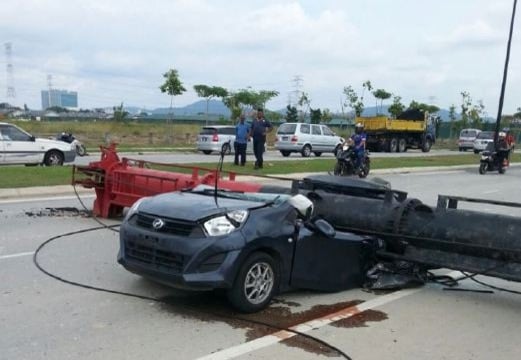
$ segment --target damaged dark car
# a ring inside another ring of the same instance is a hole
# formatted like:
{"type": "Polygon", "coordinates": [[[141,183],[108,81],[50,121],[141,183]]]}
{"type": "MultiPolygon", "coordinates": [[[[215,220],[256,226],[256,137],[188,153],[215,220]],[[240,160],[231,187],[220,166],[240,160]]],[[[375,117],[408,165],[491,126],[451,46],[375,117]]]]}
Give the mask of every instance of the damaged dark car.
{"type": "Polygon", "coordinates": [[[181,289],[198,290],[225,289],[229,300],[236,309],[245,312],[255,312],[267,306],[275,294],[297,288],[331,291],[336,291],[362,286],[369,262],[374,253],[375,238],[335,230],[325,219],[313,215],[313,202],[303,194],[275,193],[247,193],[218,190],[205,186],[188,191],[169,193],[141,199],[129,210],[121,227],[118,260],[127,270],[161,283],[181,289]]]}

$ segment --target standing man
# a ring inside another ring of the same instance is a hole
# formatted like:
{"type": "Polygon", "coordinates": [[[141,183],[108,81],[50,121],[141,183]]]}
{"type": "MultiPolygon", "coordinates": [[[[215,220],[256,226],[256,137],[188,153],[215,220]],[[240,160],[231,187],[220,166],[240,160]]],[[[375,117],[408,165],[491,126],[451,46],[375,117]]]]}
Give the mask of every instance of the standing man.
{"type": "Polygon", "coordinates": [[[235,153],[234,164],[239,166],[239,155],[240,157],[240,165],[244,167],[246,160],[246,153],[247,143],[249,138],[250,128],[248,124],[245,124],[245,115],[241,113],[239,122],[236,126],[236,136],[234,145],[235,149],[235,153]]]}
{"type": "Polygon", "coordinates": [[[250,135],[253,139],[253,147],[254,153],[256,158],[255,169],[263,168],[263,153],[265,148],[266,138],[266,134],[273,129],[272,125],[269,121],[265,119],[263,113],[263,109],[259,108],[257,111],[257,116],[253,123],[250,131],[250,135]]]}

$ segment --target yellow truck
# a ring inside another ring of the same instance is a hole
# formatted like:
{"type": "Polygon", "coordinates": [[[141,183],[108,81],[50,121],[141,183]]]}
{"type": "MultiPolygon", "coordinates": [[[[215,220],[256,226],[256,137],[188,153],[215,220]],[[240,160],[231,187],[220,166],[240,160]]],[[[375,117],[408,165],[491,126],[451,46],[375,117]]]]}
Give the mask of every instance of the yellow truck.
{"type": "Polygon", "coordinates": [[[373,151],[400,152],[404,152],[411,148],[416,148],[420,149],[424,152],[429,152],[436,139],[436,123],[440,118],[417,110],[409,110],[404,112],[396,119],[392,119],[386,116],[362,117],[356,117],[355,122],[364,124],[364,131],[367,135],[367,139],[366,143],[368,148],[373,151]]]}

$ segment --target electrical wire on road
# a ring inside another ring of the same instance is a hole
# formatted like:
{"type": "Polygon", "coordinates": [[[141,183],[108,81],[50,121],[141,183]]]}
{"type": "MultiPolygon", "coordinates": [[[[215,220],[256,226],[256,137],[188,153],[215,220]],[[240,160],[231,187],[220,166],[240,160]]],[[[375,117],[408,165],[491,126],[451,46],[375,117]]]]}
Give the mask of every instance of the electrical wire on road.
{"type": "MultiPolygon", "coordinates": [[[[38,257],[40,252],[49,244],[59,239],[94,231],[108,229],[115,231],[120,224],[112,225],[103,224],[102,226],[99,226],[61,234],[52,237],[41,243],[34,253],[33,258],[33,263],[41,272],[58,281],[74,286],[90,290],[108,293],[166,304],[170,304],[162,299],[100,287],[85,284],[70,280],[57,275],[45,269],[40,263],[38,257]]],[[[187,306],[189,305],[178,304],[177,306],[193,313],[203,314],[223,319],[240,321],[248,324],[252,324],[267,327],[279,331],[285,331],[306,338],[332,350],[345,359],[352,360],[347,354],[337,347],[323,340],[305,333],[286,327],[281,327],[268,323],[257,320],[248,319],[238,316],[229,316],[211,312],[207,312],[198,308],[187,306]]]]}

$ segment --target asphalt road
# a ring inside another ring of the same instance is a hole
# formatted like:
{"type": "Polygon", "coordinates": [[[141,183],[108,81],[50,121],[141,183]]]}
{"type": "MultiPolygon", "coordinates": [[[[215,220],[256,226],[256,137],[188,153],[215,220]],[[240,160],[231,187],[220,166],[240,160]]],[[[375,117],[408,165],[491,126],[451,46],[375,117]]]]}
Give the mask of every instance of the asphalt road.
{"type": "MultiPolygon", "coordinates": [[[[239,320],[219,294],[181,292],[147,281],[126,271],[115,262],[118,246],[118,233],[104,229],[66,236],[69,232],[85,230],[99,225],[82,210],[77,198],[55,198],[0,201],[0,349],[0,359],[194,359],[206,356],[215,359],[230,359],[233,352],[240,359],[313,359],[336,355],[322,345],[298,338],[278,342],[278,338],[262,336],[275,331],[239,320]],[[42,266],[56,275],[79,283],[162,299],[162,303],[82,288],[60,282],[40,272],[32,262],[32,253],[44,240],[63,235],[43,249],[39,257],[42,266]]],[[[337,347],[355,359],[519,359],[519,325],[521,321],[521,297],[503,292],[490,294],[444,291],[442,285],[430,284],[418,289],[404,290],[389,294],[374,294],[357,289],[335,293],[300,291],[280,295],[267,311],[244,317],[285,326],[299,324],[312,319],[323,318],[342,309],[353,311],[353,304],[360,302],[359,309],[367,310],[362,316],[358,315],[330,324],[323,320],[301,329],[337,347]]],[[[407,191],[413,196],[433,206],[439,193],[521,202],[519,187],[521,168],[513,167],[504,175],[492,174],[478,175],[477,169],[426,173],[382,175],[394,188],[407,191]]],[[[512,213],[509,209],[487,206],[473,206],[478,210],[521,216],[519,212],[512,213]]],[[[520,291],[521,284],[481,277],[490,283],[520,291]]],[[[467,279],[459,286],[466,289],[483,289],[467,279]]],[[[113,220],[103,220],[108,225],[118,224],[113,220]]],[[[90,205],[93,197],[85,197],[85,202],[90,205]]]]}
{"type": "MultiPolygon", "coordinates": [[[[218,162],[219,158],[219,153],[214,153],[207,155],[201,153],[197,153],[193,151],[178,151],[180,152],[162,153],[121,153],[119,156],[140,160],[162,163],[187,163],[210,162],[218,162]]],[[[405,153],[371,153],[371,157],[404,157],[427,156],[452,155],[456,155],[469,154],[466,152],[462,152],[447,150],[433,150],[428,153],[424,153],[419,150],[410,150],[405,153]]],[[[265,153],[264,161],[297,160],[312,159],[316,157],[312,154],[310,158],[303,158],[300,154],[292,153],[289,157],[285,158],[277,151],[270,150],[265,153]]],[[[74,164],[79,165],[86,165],[91,162],[100,160],[99,153],[82,157],[76,157],[74,164]]],[[[331,153],[323,153],[321,158],[332,158],[335,156],[331,153]]],[[[227,156],[225,161],[233,162],[233,154],[227,156]]],[[[254,159],[253,154],[247,154],[247,159],[254,159]]]]}

